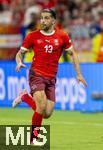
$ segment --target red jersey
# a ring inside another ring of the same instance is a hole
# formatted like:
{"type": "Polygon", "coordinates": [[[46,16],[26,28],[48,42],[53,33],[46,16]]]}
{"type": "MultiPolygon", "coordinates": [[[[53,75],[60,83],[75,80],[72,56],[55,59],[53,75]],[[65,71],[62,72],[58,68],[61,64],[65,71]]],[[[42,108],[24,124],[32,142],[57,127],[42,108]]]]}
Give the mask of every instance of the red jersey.
{"type": "Polygon", "coordinates": [[[39,30],[29,33],[25,39],[24,40],[21,49],[23,49],[23,48],[27,50],[32,47],[35,54],[33,58],[32,64],[31,66],[32,68],[35,72],[40,74],[46,77],[55,77],[57,72],[58,66],[58,62],[63,50],[66,49],[73,47],[70,39],[68,35],[69,34],[64,33],[63,31],[55,29],[52,33],[48,34],[45,33],[41,30],[39,30]]]}

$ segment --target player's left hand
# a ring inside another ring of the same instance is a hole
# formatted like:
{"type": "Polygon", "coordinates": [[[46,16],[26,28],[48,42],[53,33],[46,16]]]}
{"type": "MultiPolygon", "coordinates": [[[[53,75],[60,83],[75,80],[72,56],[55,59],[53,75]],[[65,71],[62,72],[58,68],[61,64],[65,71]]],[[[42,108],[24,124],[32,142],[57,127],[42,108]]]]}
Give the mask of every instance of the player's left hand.
{"type": "Polygon", "coordinates": [[[82,82],[84,85],[85,86],[87,87],[87,83],[81,74],[77,75],[77,78],[78,82],[82,82]]]}

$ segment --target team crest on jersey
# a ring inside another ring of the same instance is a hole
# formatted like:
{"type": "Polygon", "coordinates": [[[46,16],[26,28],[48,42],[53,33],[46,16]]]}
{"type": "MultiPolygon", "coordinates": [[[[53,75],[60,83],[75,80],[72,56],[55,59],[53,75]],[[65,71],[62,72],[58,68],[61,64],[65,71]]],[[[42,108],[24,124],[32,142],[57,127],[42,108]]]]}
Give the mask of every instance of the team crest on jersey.
{"type": "Polygon", "coordinates": [[[58,39],[55,39],[54,41],[55,45],[59,45],[59,43],[58,39]]]}

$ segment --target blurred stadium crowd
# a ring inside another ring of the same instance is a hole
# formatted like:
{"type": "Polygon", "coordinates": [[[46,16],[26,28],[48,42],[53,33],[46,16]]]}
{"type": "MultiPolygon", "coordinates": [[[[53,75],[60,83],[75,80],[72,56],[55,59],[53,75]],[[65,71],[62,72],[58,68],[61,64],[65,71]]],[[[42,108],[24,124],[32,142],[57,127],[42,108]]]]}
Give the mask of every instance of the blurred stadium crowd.
{"type": "MultiPolygon", "coordinates": [[[[27,33],[36,29],[39,28],[39,17],[40,13],[43,8],[51,8],[55,10],[56,10],[57,16],[57,27],[62,29],[67,32],[71,36],[75,48],[79,54],[79,58],[81,62],[103,62],[103,0],[0,0],[0,59],[3,60],[13,60],[18,49],[23,39],[27,33]]],[[[64,53],[59,62],[70,61],[66,54],[64,53]]],[[[31,53],[24,57],[25,61],[31,61],[32,52],[29,52],[31,53]]]]}

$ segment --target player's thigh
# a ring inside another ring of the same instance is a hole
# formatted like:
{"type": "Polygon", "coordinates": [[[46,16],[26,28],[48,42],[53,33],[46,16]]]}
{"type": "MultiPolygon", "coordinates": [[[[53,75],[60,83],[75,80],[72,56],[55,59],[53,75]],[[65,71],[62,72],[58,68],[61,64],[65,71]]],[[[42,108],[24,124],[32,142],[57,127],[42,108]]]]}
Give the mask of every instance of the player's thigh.
{"type": "Polygon", "coordinates": [[[44,90],[40,90],[42,91],[37,91],[33,93],[33,98],[35,101],[37,106],[42,106],[46,107],[47,103],[47,100],[46,95],[44,90]]]}
{"type": "Polygon", "coordinates": [[[44,78],[40,75],[36,74],[32,69],[30,69],[29,74],[29,80],[30,92],[33,97],[34,101],[35,100],[37,110],[38,109],[42,109],[46,108],[46,100],[47,102],[45,91],[45,87],[44,78]]]}
{"type": "Polygon", "coordinates": [[[35,100],[36,106],[36,112],[41,113],[39,114],[44,114],[44,113],[46,110],[47,101],[45,93],[45,91],[41,90],[42,91],[37,91],[34,93],[33,94],[33,99],[35,100]]]}
{"type": "Polygon", "coordinates": [[[44,116],[44,118],[47,118],[51,116],[53,112],[55,104],[55,102],[51,100],[49,100],[47,101],[46,110],[44,116]]]}
{"type": "MultiPolygon", "coordinates": [[[[30,92],[33,97],[33,93],[37,92],[35,91],[39,91],[41,92],[40,93],[44,93],[40,91],[42,91],[45,90],[45,85],[43,77],[37,74],[31,69],[30,68],[29,75],[29,80],[30,92]]],[[[37,94],[39,95],[41,94],[37,94]]]]}
{"type": "Polygon", "coordinates": [[[56,81],[55,78],[51,80],[50,79],[49,84],[46,84],[45,92],[48,100],[55,102],[55,85],[56,81]]]}
{"type": "Polygon", "coordinates": [[[48,101],[47,102],[46,109],[45,113],[44,118],[49,118],[51,115],[54,109],[55,101],[55,82],[56,82],[55,78],[53,79],[49,82],[50,83],[46,85],[46,87],[45,91],[48,101]]]}

